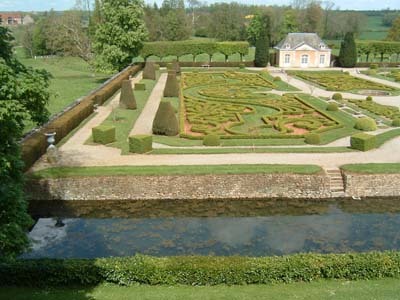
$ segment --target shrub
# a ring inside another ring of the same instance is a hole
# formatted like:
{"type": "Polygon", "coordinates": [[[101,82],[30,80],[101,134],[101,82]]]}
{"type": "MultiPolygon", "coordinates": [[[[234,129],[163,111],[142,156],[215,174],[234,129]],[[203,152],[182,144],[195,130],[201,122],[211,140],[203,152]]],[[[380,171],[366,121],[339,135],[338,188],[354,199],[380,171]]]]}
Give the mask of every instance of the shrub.
{"type": "Polygon", "coordinates": [[[357,50],[354,38],[354,34],[351,32],[347,32],[345,35],[344,40],[342,41],[338,59],[339,63],[341,67],[351,68],[355,66],[357,62],[357,50]]]}
{"type": "Polygon", "coordinates": [[[377,71],[373,69],[369,70],[366,71],[367,75],[369,75],[373,76],[377,74],[377,71]]]}
{"type": "Polygon", "coordinates": [[[139,90],[143,91],[146,90],[146,84],[144,83],[135,83],[135,90],[139,90]]]}
{"type": "Polygon", "coordinates": [[[179,133],[179,125],[174,109],[172,105],[169,101],[161,101],[154,120],[153,125],[153,133],[159,135],[174,136],[179,133]]]}
{"type": "Polygon", "coordinates": [[[360,133],[352,136],[351,135],[350,144],[352,149],[354,149],[362,151],[367,151],[376,148],[376,138],[375,136],[364,133],[360,133]]]}
{"type": "Polygon", "coordinates": [[[179,97],[179,84],[176,76],[176,72],[172,70],[173,71],[168,71],[168,75],[166,85],[164,89],[164,97],[179,97]]]}
{"type": "Polygon", "coordinates": [[[314,133],[310,133],[305,136],[305,142],[308,144],[316,145],[321,143],[321,139],[319,134],[314,133]]]}
{"type": "Polygon", "coordinates": [[[118,257],[91,259],[57,259],[17,260],[0,263],[0,281],[2,285],[37,286],[74,286],[78,285],[91,286],[104,282],[108,282],[125,286],[138,284],[161,285],[223,285],[263,284],[299,282],[309,282],[324,279],[358,280],[387,278],[388,277],[399,278],[400,253],[394,251],[378,252],[336,254],[301,254],[282,256],[256,257],[230,256],[226,257],[198,256],[155,257],[139,255],[128,257],[118,257]]]}
{"type": "Polygon", "coordinates": [[[143,79],[157,80],[156,79],[156,74],[154,64],[153,62],[146,62],[145,66],[143,70],[143,79]]]}
{"type": "Polygon", "coordinates": [[[219,146],[220,144],[220,139],[219,135],[213,134],[209,134],[205,136],[204,135],[203,141],[203,145],[206,146],[219,146]]]}
{"type": "Polygon", "coordinates": [[[374,120],[368,117],[362,117],[358,119],[357,119],[356,123],[354,127],[356,129],[364,131],[373,131],[377,129],[377,128],[376,124],[374,120]]]}
{"type": "Polygon", "coordinates": [[[393,120],[391,125],[395,127],[400,127],[400,118],[397,118],[393,120]]]}
{"type": "Polygon", "coordinates": [[[378,64],[370,64],[370,69],[374,69],[372,70],[378,69],[378,64]]]}
{"type": "Polygon", "coordinates": [[[99,126],[92,128],[92,132],[93,140],[96,143],[106,144],[114,142],[115,140],[116,131],[114,126],[99,125],[99,126]]]}
{"type": "Polygon", "coordinates": [[[339,109],[338,105],[336,104],[338,103],[328,103],[326,110],[329,111],[338,111],[339,109]]]}
{"type": "Polygon", "coordinates": [[[146,153],[152,150],[152,136],[150,135],[135,135],[129,137],[129,151],[133,153],[146,153]]]}
{"type": "Polygon", "coordinates": [[[335,93],[332,95],[332,99],[335,100],[342,100],[343,98],[341,93],[335,93]]]}
{"type": "Polygon", "coordinates": [[[371,96],[367,96],[366,99],[366,101],[373,101],[373,98],[371,96]]]}
{"type": "Polygon", "coordinates": [[[156,71],[160,70],[160,65],[158,64],[154,64],[154,67],[156,71]]]}
{"type": "Polygon", "coordinates": [[[245,69],[245,64],[241,63],[239,65],[239,69],[245,69]]]}
{"type": "Polygon", "coordinates": [[[172,63],[172,69],[177,73],[175,74],[180,74],[181,72],[181,70],[179,62],[175,61],[172,63]]]}
{"type": "Polygon", "coordinates": [[[273,81],[277,82],[282,81],[281,77],[279,76],[275,76],[273,80],[273,81]]]}
{"type": "Polygon", "coordinates": [[[400,82],[400,73],[396,75],[395,75],[394,79],[396,82],[400,82]]]}
{"type": "Polygon", "coordinates": [[[266,67],[269,62],[269,49],[270,39],[269,41],[270,28],[269,24],[270,24],[269,16],[265,14],[261,16],[260,23],[260,31],[255,43],[256,48],[255,53],[255,66],[258,67],[266,67]]]}
{"type": "Polygon", "coordinates": [[[130,80],[124,80],[122,83],[119,105],[122,108],[127,109],[131,109],[133,110],[137,108],[136,100],[134,95],[133,92],[131,82],[130,80]]]}

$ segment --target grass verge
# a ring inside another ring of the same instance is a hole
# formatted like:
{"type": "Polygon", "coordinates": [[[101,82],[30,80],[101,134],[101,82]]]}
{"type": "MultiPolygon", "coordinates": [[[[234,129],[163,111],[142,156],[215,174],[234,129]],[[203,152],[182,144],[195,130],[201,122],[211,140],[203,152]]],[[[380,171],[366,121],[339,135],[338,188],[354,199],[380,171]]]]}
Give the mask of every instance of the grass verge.
{"type": "Polygon", "coordinates": [[[243,164],[245,165],[193,165],[171,166],[124,166],[102,167],[63,167],[49,168],[28,174],[30,178],[60,178],[80,176],[126,176],[133,175],[137,176],[156,175],[194,175],[217,174],[270,174],[283,173],[306,174],[315,174],[322,171],[321,167],[314,165],[266,165],[260,164],[254,165],[243,164]]]}
{"type": "Polygon", "coordinates": [[[373,174],[399,174],[400,172],[400,163],[370,163],[368,164],[353,164],[345,165],[341,166],[341,169],[345,171],[358,173],[373,174]]]}
{"type": "Polygon", "coordinates": [[[67,288],[44,288],[46,289],[23,287],[0,287],[0,299],[8,299],[21,300],[25,299],[36,300],[56,300],[85,299],[111,300],[146,299],[162,300],[183,299],[194,300],[199,299],[203,300],[220,299],[234,300],[239,299],[249,299],[253,300],[264,299],[276,300],[285,299],[305,299],[309,300],[330,299],[342,300],[355,299],[361,299],[366,300],[379,299],[383,300],[396,299],[400,293],[400,284],[399,279],[388,279],[351,281],[339,280],[324,280],[308,283],[303,282],[287,284],[263,285],[233,286],[220,285],[220,286],[193,287],[187,286],[146,286],[146,285],[127,287],[123,287],[111,284],[103,284],[90,288],[81,287],[67,288]]]}

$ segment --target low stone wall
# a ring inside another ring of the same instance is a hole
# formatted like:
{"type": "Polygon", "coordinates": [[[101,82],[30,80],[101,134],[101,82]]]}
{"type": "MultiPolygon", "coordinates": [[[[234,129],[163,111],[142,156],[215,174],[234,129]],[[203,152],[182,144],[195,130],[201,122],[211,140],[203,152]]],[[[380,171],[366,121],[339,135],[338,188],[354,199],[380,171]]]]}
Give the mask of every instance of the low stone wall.
{"type": "Polygon", "coordinates": [[[242,175],[196,175],[174,176],[120,176],[78,177],[32,180],[26,185],[26,193],[31,200],[109,200],[182,199],[245,199],[280,198],[305,198],[310,199],[330,197],[329,179],[325,174],[309,175],[283,174],[246,174],[242,175]]]}
{"type": "Polygon", "coordinates": [[[366,197],[387,197],[400,196],[400,174],[362,174],[358,173],[344,172],[343,174],[346,194],[347,196],[366,197]]]}

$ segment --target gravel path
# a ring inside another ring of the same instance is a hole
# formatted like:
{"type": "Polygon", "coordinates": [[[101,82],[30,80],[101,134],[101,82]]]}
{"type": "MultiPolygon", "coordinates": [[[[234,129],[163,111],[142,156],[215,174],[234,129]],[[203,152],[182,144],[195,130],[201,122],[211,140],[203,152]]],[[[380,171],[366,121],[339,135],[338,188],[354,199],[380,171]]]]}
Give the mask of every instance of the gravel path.
{"type": "Polygon", "coordinates": [[[160,77],[151,94],[150,95],[148,100],[142,112],[138,118],[130,134],[130,135],[145,134],[152,134],[152,128],[153,122],[161,100],[162,100],[167,78],[167,74],[163,73],[160,77]]]}

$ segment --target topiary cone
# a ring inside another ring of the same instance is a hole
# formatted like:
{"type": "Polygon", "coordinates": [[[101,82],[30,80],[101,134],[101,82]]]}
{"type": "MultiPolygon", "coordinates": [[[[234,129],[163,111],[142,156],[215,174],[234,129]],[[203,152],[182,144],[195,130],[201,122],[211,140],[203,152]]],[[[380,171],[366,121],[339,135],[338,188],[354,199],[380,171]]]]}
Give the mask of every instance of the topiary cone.
{"type": "Polygon", "coordinates": [[[173,70],[175,70],[178,75],[179,73],[180,75],[181,71],[180,65],[178,61],[174,61],[172,64],[173,68],[173,70]]]}
{"type": "Polygon", "coordinates": [[[136,101],[132,88],[131,82],[129,80],[125,80],[123,81],[122,82],[121,91],[119,104],[120,108],[135,110],[137,107],[136,101]]]}
{"type": "Polygon", "coordinates": [[[153,123],[153,133],[159,135],[176,136],[179,132],[179,126],[177,118],[175,114],[175,111],[172,105],[169,101],[162,101],[160,104],[153,123]]]}
{"type": "Polygon", "coordinates": [[[164,97],[179,97],[179,84],[176,76],[176,72],[174,71],[168,71],[168,75],[165,88],[164,91],[164,97]]]}
{"type": "Polygon", "coordinates": [[[155,67],[153,62],[146,62],[145,66],[143,70],[143,79],[157,80],[156,79],[156,74],[155,67]]]}

